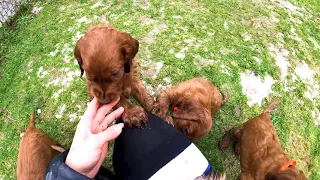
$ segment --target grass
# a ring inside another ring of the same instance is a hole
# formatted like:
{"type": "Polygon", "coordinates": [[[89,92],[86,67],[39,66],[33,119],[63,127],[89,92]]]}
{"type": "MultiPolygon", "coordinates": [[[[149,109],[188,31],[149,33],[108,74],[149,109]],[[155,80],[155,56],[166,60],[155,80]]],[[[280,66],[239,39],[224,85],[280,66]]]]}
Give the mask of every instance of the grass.
{"type": "MultiPolygon", "coordinates": [[[[24,131],[28,123],[30,112],[41,108],[40,116],[45,119],[45,123],[38,123],[38,127],[69,148],[79,117],[84,111],[88,97],[85,86],[85,78],[79,78],[80,73],[73,57],[73,49],[76,41],[89,25],[98,23],[104,18],[120,30],[129,33],[141,42],[138,57],[142,78],[153,93],[157,94],[161,89],[196,76],[204,76],[229,95],[229,102],[213,117],[214,125],[210,133],[196,144],[201,150],[216,170],[226,172],[229,179],[236,179],[240,171],[238,158],[233,155],[231,148],[224,151],[218,150],[217,143],[225,131],[259,114],[268,103],[280,96],[284,99],[271,116],[285,151],[298,162],[298,167],[303,170],[310,180],[320,179],[320,129],[313,123],[317,117],[312,115],[313,110],[319,114],[320,104],[319,96],[309,99],[306,92],[320,82],[320,52],[317,44],[320,44],[320,29],[318,24],[320,8],[316,0],[300,1],[290,1],[293,5],[307,9],[300,14],[280,6],[282,0],[274,2],[224,1],[193,0],[189,1],[143,1],[139,2],[123,1],[109,1],[98,7],[92,8],[95,3],[91,1],[47,1],[30,3],[16,20],[16,26],[10,29],[0,28],[0,61],[4,63],[0,68],[0,72],[3,76],[0,80],[0,108],[8,104],[6,109],[0,116],[0,179],[16,179],[15,172],[20,136],[24,131]],[[250,98],[243,93],[240,74],[248,71],[254,72],[262,79],[269,75],[276,81],[272,87],[273,93],[263,100],[261,107],[256,104],[249,108],[247,103],[250,98]],[[277,45],[279,43],[289,52],[288,58],[291,65],[288,69],[288,87],[293,88],[286,92],[282,73],[276,63],[276,52],[270,51],[270,44],[277,45]],[[296,74],[294,70],[304,62],[314,71],[313,82],[299,78],[293,79],[296,74]],[[29,12],[33,6],[44,6],[38,15],[33,15],[29,12]],[[61,114],[61,118],[56,118],[64,103],[66,108],[61,114]],[[241,115],[237,116],[235,112],[237,108],[241,108],[241,115]],[[163,63],[163,67],[157,69],[156,62],[163,63]],[[255,62],[254,56],[260,59],[261,63],[255,62]],[[175,58],[179,53],[185,58],[175,58]],[[294,27],[296,35],[291,32],[294,27]],[[297,41],[298,36],[302,41],[297,41]],[[75,115],[76,119],[71,118],[75,115]]],[[[111,168],[110,153],[105,165],[111,168]]]]}

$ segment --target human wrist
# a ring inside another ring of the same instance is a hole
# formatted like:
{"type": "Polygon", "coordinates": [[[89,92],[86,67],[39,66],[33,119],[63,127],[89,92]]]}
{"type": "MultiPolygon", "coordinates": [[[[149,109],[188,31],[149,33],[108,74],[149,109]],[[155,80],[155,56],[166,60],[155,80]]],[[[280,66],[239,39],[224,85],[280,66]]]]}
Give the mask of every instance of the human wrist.
{"type": "Polygon", "coordinates": [[[90,178],[91,178],[93,177],[89,177],[88,172],[82,171],[84,170],[80,168],[79,165],[79,164],[73,162],[70,157],[69,154],[69,152],[65,160],[65,164],[72,169],[78,173],[90,178]]]}
{"type": "Polygon", "coordinates": [[[46,177],[45,179],[48,180],[58,179],[71,180],[77,179],[78,180],[88,180],[93,179],[76,171],[68,165],[66,163],[67,156],[69,152],[69,150],[64,151],[66,152],[60,153],[59,153],[52,159],[47,168],[46,177]]]}

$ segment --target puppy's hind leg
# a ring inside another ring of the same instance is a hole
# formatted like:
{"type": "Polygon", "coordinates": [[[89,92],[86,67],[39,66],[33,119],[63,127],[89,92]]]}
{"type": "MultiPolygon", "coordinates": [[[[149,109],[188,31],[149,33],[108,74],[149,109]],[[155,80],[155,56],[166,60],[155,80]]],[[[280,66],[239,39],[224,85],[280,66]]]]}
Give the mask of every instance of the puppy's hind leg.
{"type": "Polygon", "coordinates": [[[220,149],[225,149],[229,146],[230,142],[230,141],[235,140],[233,141],[239,142],[243,125],[240,125],[240,126],[230,129],[232,130],[227,131],[223,138],[219,141],[219,145],[220,149]]]}
{"type": "Polygon", "coordinates": [[[232,136],[232,139],[236,141],[237,142],[241,141],[240,140],[241,134],[242,128],[243,130],[243,125],[241,125],[237,127],[231,129],[230,132],[232,136]]]}
{"type": "Polygon", "coordinates": [[[231,140],[231,136],[229,132],[229,130],[224,136],[222,139],[222,140],[219,141],[219,148],[222,149],[226,149],[229,145],[231,140]]]}
{"type": "Polygon", "coordinates": [[[239,146],[241,146],[240,142],[241,134],[243,127],[243,125],[241,125],[237,127],[230,130],[231,134],[232,134],[232,138],[235,142],[234,147],[234,152],[236,156],[239,156],[240,155],[240,151],[241,147],[239,146]]]}
{"type": "Polygon", "coordinates": [[[240,149],[240,143],[239,142],[235,142],[233,149],[234,147],[234,153],[236,156],[240,156],[240,151],[241,147],[240,149]]]}

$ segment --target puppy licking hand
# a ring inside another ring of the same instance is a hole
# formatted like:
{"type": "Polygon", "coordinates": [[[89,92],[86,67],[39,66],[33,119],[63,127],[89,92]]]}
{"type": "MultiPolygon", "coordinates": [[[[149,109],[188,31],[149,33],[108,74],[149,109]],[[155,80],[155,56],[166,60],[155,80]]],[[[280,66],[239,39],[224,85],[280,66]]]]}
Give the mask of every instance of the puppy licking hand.
{"type": "Polygon", "coordinates": [[[86,71],[86,82],[87,88],[91,97],[97,97],[101,104],[108,104],[120,97],[120,102],[113,108],[124,107],[123,119],[125,124],[129,126],[133,125],[139,127],[141,122],[147,123],[147,114],[144,109],[151,111],[154,103],[154,99],[149,94],[140,79],[138,73],[138,66],[135,57],[138,51],[139,44],[137,40],[133,38],[128,34],[123,32],[119,32],[109,24],[100,24],[98,25],[90,26],[84,36],[79,40],[77,42],[74,52],[75,58],[77,59],[81,72],[81,76],[86,71]],[[129,102],[129,97],[132,96],[143,106],[139,107],[129,102]]]}

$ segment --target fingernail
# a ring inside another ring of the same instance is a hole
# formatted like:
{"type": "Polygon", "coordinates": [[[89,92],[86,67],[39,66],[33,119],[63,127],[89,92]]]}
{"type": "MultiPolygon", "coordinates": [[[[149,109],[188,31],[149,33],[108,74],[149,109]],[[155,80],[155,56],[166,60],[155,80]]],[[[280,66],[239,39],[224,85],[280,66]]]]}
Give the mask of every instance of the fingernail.
{"type": "Polygon", "coordinates": [[[121,131],[124,126],[124,124],[122,123],[120,123],[116,125],[115,130],[117,131],[121,131]]]}

